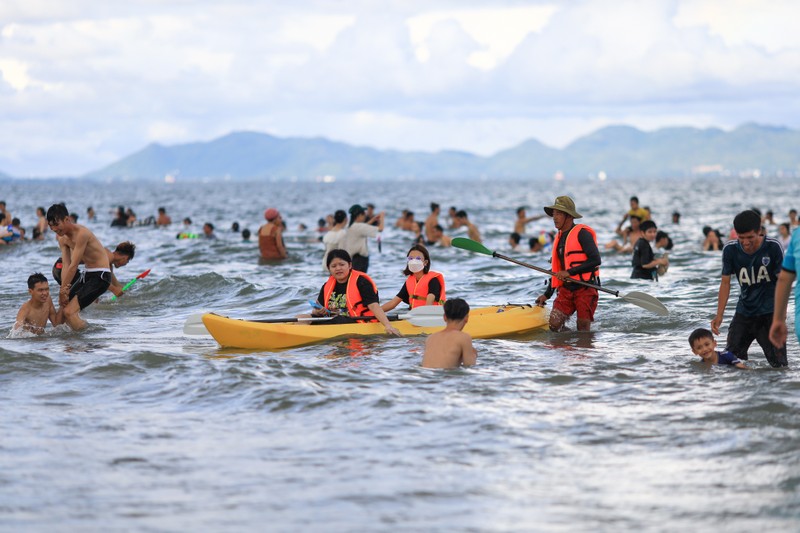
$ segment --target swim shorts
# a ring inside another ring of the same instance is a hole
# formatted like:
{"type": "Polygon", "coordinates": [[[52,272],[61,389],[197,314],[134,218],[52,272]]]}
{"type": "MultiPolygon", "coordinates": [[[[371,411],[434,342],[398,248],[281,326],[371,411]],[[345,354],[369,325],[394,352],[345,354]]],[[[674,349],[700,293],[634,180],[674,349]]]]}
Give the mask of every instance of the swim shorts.
{"type": "Polygon", "coordinates": [[[553,308],[560,310],[566,317],[570,316],[577,311],[577,319],[594,321],[594,313],[598,304],[598,291],[594,288],[578,286],[575,290],[571,290],[563,286],[558,288],[556,300],[554,301],[553,308]]]}
{"type": "Polygon", "coordinates": [[[82,272],[78,279],[72,285],[70,291],[69,298],[71,301],[73,297],[77,296],[81,311],[92,303],[108,289],[111,281],[111,272],[107,270],[101,271],[82,272]]]}
{"type": "MultiPolygon", "coordinates": [[[[56,282],[61,286],[62,282],[61,276],[63,267],[62,259],[63,258],[59,257],[54,264],[52,271],[53,277],[56,282]]],[[[80,271],[76,271],[74,278],[73,276],[72,284],[78,281],[80,275],[80,271]]]]}

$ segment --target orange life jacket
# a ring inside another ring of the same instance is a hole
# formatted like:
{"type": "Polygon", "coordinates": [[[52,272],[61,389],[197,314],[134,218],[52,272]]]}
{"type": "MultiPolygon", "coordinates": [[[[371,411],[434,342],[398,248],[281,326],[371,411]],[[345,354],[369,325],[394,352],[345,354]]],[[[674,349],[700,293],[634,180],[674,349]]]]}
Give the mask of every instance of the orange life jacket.
{"type": "Polygon", "coordinates": [[[417,281],[413,273],[408,276],[405,284],[409,297],[409,303],[411,308],[427,305],[427,297],[429,293],[429,284],[431,280],[435,278],[439,280],[441,290],[439,300],[434,302],[433,305],[442,305],[446,299],[445,290],[445,282],[442,274],[435,271],[430,271],[426,273],[417,281]]]}
{"type": "MultiPolygon", "coordinates": [[[[375,316],[366,306],[362,304],[362,299],[359,291],[357,287],[357,281],[359,277],[365,277],[371,284],[377,294],[377,288],[373,280],[365,273],[352,269],[346,285],[346,301],[348,316],[354,317],[363,316],[375,316]]],[[[330,276],[324,287],[323,293],[324,297],[323,306],[328,309],[330,298],[337,283],[336,279],[332,276],[330,276]]]]}
{"type": "MultiPolygon", "coordinates": [[[[562,265],[558,256],[558,249],[560,240],[563,235],[563,231],[557,234],[553,243],[552,254],[552,271],[557,272],[571,268],[580,264],[587,260],[587,256],[581,247],[578,237],[581,230],[585,229],[590,232],[596,244],[597,241],[595,231],[589,226],[582,224],[576,224],[567,234],[564,250],[564,256],[566,265],[562,265]]],[[[589,282],[593,277],[599,278],[599,267],[593,271],[569,276],[573,279],[589,282]]],[[[551,286],[555,288],[561,286],[565,283],[553,276],[551,280],[551,286]]]]}

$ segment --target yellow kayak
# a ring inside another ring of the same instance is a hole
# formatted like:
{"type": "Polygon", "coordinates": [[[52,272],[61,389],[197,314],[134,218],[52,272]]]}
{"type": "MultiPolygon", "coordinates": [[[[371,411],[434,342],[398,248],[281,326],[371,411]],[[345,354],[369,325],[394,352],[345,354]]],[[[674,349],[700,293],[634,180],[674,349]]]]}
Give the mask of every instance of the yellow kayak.
{"type": "MultiPolygon", "coordinates": [[[[282,350],[344,337],[354,337],[386,334],[384,326],[377,322],[337,324],[290,322],[271,323],[229,318],[211,313],[202,315],[203,323],[209,332],[222,347],[270,350],[282,350]]],[[[506,305],[471,309],[469,320],[464,330],[474,338],[491,338],[519,334],[548,326],[548,319],[544,309],[536,306],[524,305],[506,305]]],[[[407,320],[397,320],[391,322],[404,336],[429,334],[442,330],[444,326],[421,327],[412,324],[407,320]]]]}

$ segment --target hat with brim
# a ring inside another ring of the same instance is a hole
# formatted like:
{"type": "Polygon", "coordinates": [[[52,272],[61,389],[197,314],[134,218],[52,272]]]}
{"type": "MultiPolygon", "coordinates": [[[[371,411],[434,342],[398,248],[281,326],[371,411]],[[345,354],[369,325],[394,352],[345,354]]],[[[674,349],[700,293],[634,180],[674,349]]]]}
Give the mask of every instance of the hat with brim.
{"type": "Polygon", "coordinates": [[[553,216],[553,211],[557,210],[565,213],[573,218],[577,219],[583,217],[576,210],[574,201],[568,196],[560,196],[555,199],[554,205],[544,207],[544,210],[547,215],[551,217],[553,216]]]}

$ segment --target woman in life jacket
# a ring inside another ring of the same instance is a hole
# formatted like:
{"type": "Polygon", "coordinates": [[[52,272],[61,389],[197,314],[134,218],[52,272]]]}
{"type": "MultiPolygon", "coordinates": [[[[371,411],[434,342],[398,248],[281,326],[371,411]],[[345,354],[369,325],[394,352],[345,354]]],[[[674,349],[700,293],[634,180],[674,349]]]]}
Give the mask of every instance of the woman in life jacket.
{"type": "Polygon", "coordinates": [[[378,321],[385,327],[387,334],[401,336],[400,332],[392,326],[388,318],[380,306],[377,287],[371,278],[366,274],[352,268],[352,259],[348,252],[342,249],[334,249],[329,252],[326,261],[330,276],[320,290],[317,301],[320,307],[312,312],[312,316],[335,316],[334,322],[354,322],[353,317],[369,317],[369,321],[378,321]]]}
{"type": "Polygon", "coordinates": [[[420,244],[414,244],[407,253],[407,265],[403,272],[407,277],[405,283],[395,297],[381,306],[385,312],[393,309],[402,302],[409,304],[410,308],[428,305],[443,305],[446,298],[445,293],[445,283],[442,273],[430,270],[430,256],[426,247],[420,244]]]}

